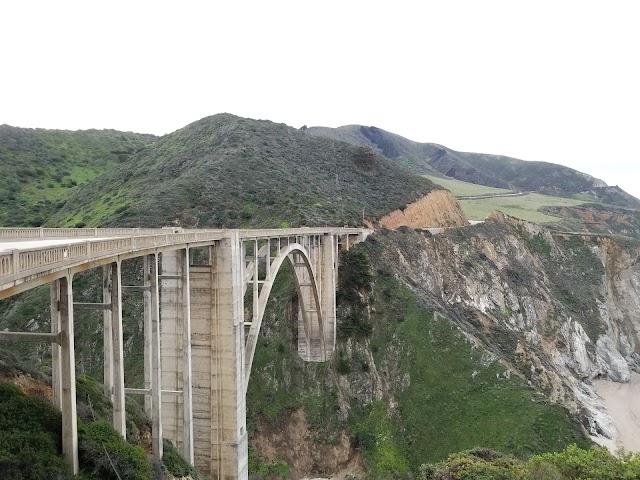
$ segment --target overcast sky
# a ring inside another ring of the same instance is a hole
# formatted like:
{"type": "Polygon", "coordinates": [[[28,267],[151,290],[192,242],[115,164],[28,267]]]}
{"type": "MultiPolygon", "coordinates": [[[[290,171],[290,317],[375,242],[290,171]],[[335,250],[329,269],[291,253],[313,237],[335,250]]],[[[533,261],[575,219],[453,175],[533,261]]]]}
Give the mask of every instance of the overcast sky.
{"type": "Polygon", "coordinates": [[[169,133],[207,115],[224,112],[299,126],[374,125],[417,141],[436,142],[457,150],[493,153],[564,164],[593,175],[640,197],[640,25],[640,1],[416,1],[224,1],[45,1],[11,0],[0,3],[0,125],[69,129],[106,128],[160,134],[169,133]]]}

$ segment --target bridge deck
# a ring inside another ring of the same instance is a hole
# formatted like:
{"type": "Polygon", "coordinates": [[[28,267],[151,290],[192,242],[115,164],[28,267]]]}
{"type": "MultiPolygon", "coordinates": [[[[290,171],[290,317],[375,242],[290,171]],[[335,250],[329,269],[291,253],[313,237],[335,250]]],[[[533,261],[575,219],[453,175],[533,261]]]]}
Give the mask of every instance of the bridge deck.
{"type": "Polygon", "coordinates": [[[80,270],[89,266],[98,266],[108,262],[115,257],[130,258],[144,255],[150,252],[160,252],[185,246],[196,247],[210,245],[217,241],[230,236],[232,232],[237,232],[240,239],[262,239],[331,234],[336,235],[358,235],[367,230],[358,228],[339,228],[333,227],[313,228],[275,229],[247,230],[200,230],[169,227],[161,229],[140,229],[136,228],[96,229],[0,228],[0,299],[10,296],[38,285],[48,283],[69,269],[76,268],[80,270]]]}

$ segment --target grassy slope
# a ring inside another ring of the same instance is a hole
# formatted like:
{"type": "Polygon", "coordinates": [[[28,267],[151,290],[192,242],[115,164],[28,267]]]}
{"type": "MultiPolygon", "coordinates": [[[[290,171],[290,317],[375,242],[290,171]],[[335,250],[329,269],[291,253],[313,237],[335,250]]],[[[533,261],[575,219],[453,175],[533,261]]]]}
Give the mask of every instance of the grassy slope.
{"type": "Polygon", "coordinates": [[[505,189],[470,183],[458,180],[452,178],[432,175],[423,175],[433,182],[449,190],[456,196],[469,196],[478,195],[497,194],[510,193],[512,190],[505,189]]]}
{"type": "Polygon", "coordinates": [[[558,222],[561,218],[543,213],[540,209],[550,206],[565,207],[570,207],[579,205],[583,203],[582,201],[534,193],[517,197],[495,197],[483,199],[463,200],[458,200],[468,218],[472,220],[480,220],[485,218],[493,211],[497,210],[520,219],[538,223],[551,222],[558,222]]]}
{"type": "Polygon", "coordinates": [[[203,119],[162,138],[121,167],[96,179],[74,193],[71,201],[47,225],[66,226],[82,222],[90,226],[111,225],[127,226],[170,225],[232,227],[271,227],[287,224],[292,225],[361,224],[363,208],[367,218],[376,219],[401,205],[410,203],[434,188],[431,182],[413,175],[370,149],[316,137],[281,124],[245,119],[226,114],[222,114],[203,119]]]}
{"type": "Polygon", "coordinates": [[[0,226],[39,226],[54,212],[64,204],[69,194],[82,184],[128,160],[132,154],[155,140],[154,136],[106,130],[69,131],[19,128],[2,125],[0,129],[0,226]]]}
{"type": "MultiPolygon", "coordinates": [[[[458,200],[468,218],[472,220],[481,220],[485,218],[493,211],[497,210],[520,219],[539,223],[560,221],[561,217],[550,214],[563,207],[573,207],[582,204],[582,200],[551,196],[533,193],[528,195],[513,197],[496,197],[476,199],[462,199],[458,200]]],[[[509,193],[509,190],[474,184],[450,178],[442,178],[426,175],[427,178],[449,190],[456,196],[468,196],[509,193]]]]}

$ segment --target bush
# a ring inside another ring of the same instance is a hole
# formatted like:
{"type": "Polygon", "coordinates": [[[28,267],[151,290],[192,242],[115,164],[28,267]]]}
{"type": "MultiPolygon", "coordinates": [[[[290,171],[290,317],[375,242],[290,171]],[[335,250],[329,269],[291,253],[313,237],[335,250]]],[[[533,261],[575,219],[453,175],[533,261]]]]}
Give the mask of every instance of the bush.
{"type": "Polygon", "coordinates": [[[30,397],[21,392],[16,386],[9,384],[0,384],[0,478],[8,480],[19,480],[60,479],[71,478],[61,455],[61,415],[50,403],[36,397],[30,397]]]}
{"type": "Polygon", "coordinates": [[[80,461],[84,469],[90,473],[104,479],[139,480],[147,480],[153,477],[153,468],[146,455],[145,451],[140,447],[129,444],[107,422],[102,420],[89,424],[79,422],[78,428],[79,440],[79,451],[80,461]]]}
{"type": "Polygon", "coordinates": [[[196,470],[185,460],[181,456],[170,441],[166,439],[163,439],[163,456],[162,461],[168,472],[175,477],[181,477],[190,476],[193,478],[198,478],[197,475],[196,470]]]}
{"type": "Polygon", "coordinates": [[[420,467],[418,479],[423,480],[580,480],[586,479],[613,480],[640,479],[640,454],[622,454],[618,457],[614,456],[604,447],[596,447],[589,449],[582,449],[573,444],[561,452],[538,455],[533,457],[527,462],[486,449],[477,449],[450,455],[446,461],[435,464],[425,464],[420,467]]]}

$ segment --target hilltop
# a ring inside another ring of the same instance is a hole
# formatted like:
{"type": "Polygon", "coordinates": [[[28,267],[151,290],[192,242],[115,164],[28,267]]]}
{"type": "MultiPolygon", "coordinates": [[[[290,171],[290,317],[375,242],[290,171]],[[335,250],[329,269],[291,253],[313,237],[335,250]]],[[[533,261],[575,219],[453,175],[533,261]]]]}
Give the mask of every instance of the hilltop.
{"type": "Polygon", "coordinates": [[[552,163],[537,161],[527,161],[500,155],[464,152],[459,152],[438,144],[415,142],[398,135],[373,126],[348,125],[339,128],[313,127],[306,129],[310,134],[348,142],[357,145],[366,145],[376,149],[389,158],[410,168],[418,174],[438,174],[471,183],[499,188],[532,191],[555,196],[566,197],[582,194],[582,199],[601,202],[629,208],[640,208],[640,201],[616,186],[609,186],[603,181],[568,167],[552,163]]]}
{"type": "MultiPolygon", "coordinates": [[[[375,221],[391,211],[416,201],[439,187],[397,165],[373,149],[317,137],[281,124],[221,114],[204,118],[159,139],[133,155],[129,161],[84,185],[71,195],[67,204],[46,222],[51,226],[102,226],[106,225],[133,226],[180,225],[190,227],[260,227],[362,224],[364,218],[375,221]]],[[[452,208],[458,208],[452,200],[452,208]]]]}

